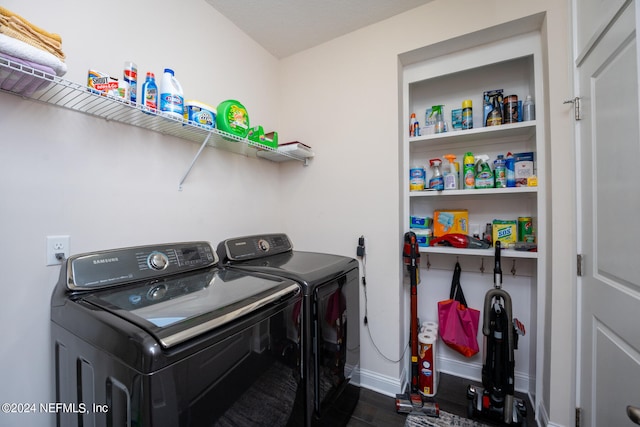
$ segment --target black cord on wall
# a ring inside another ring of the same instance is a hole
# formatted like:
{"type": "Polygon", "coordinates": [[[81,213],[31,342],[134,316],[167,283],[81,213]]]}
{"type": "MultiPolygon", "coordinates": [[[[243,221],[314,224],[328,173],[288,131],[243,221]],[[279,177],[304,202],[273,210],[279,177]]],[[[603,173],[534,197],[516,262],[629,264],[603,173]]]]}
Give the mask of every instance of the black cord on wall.
{"type": "Polygon", "coordinates": [[[358,240],[357,255],[361,262],[362,268],[362,282],[364,293],[364,298],[365,304],[363,321],[368,333],[370,339],[377,353],[386,360],[392,363],[397,363],[403,360],[405,354],[409,347],[409,341],[398,359],[393,359],[388,357],[380,350],[373,337],[369,323],[368,316],[368,297],[367,292],[366,269],[366,260],[365,239],[362,235],[358,240]]]}

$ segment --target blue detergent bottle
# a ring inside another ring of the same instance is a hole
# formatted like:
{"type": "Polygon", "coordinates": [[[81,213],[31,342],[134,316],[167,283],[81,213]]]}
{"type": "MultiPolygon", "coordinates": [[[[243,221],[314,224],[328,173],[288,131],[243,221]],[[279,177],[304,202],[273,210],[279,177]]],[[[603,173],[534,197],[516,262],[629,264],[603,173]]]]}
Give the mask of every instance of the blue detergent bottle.
{"type": "Polygon", "coordinates": [[[513,156],[511,152],[508,152],[505,161],[506,187],[516,187],[515,170],[515,161],[513,156]]]}
{"type": "Polygon", "coordinates": [[[144,111],[156,112],[158,108],[158,88],[155,79],[154,73],[150,72],[147,72],[145,81],[142,86],[141,93],[141,103],[144,111]]]}

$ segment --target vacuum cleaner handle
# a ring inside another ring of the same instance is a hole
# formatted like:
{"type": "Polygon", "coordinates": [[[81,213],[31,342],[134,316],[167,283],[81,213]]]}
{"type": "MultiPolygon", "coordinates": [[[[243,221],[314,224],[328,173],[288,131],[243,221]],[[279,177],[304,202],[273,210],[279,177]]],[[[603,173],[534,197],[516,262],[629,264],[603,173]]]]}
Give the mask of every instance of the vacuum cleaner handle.
{"type": "Polygon", "coordinates": [[[513,361],[514,339],[512,321],[512,303],[510,295],[504,290],[495,288],[488,291],[485,296],[484,306],[483,327],[483,334],[488,337],[491,333],[490,322],[491,320],[488,314],[492,308],[492,303],[494,298],[502,298],[504,305],[504,309],[509,320],[507,329],[508,337],[509,362],[513,361]]]}
{"type": "Polygon", "coordinates": [[[498,239],[495,243],[495,249],[494,262],[495,260],[494,269],[494,288],[501,288],[502,284],[501,256],[501,243],[498,239]]]}

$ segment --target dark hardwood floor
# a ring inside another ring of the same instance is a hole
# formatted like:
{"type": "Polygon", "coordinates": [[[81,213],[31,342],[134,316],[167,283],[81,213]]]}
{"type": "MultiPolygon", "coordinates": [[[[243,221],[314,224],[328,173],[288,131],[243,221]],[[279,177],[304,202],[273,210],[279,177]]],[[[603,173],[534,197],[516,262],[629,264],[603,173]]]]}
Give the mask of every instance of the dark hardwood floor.
{"type": "MultiPolygon", "coordinates": [[[[395,406],[395,397],[386,396],[367,389],[363,387],[360,392],[360,397],[357,405],[347,425],[349,427],[404,427],[406,415],[397,413],[395,406]]],[[[463,378],[441,373],[437,393],[434,399],[427,399],[438,403],[441,410],[464,417],[467,413],[467,404],[466,391],[469,384],[481,385],[463,378]]],[[[535,415],[528,399],[520,392],[515,395],[525,400],[527,405],[527,426],[535,426],[535,415]]]]}

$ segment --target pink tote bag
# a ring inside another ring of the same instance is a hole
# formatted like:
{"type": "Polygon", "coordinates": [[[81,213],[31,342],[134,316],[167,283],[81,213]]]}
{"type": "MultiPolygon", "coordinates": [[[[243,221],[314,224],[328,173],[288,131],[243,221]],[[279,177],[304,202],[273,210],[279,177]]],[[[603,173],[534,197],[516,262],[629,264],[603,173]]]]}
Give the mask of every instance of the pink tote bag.
{"type": "Polygon", "coordinates": [[[456,263],[450,293],[450,299],[438,302],[439,333],[444,343],[466,357],[470,357],[479,352],[477,337],[480,314],[479,310],[473,309],[468,307],[461,287],[460,280],[461,268],[458,262],[456,263]]]}

